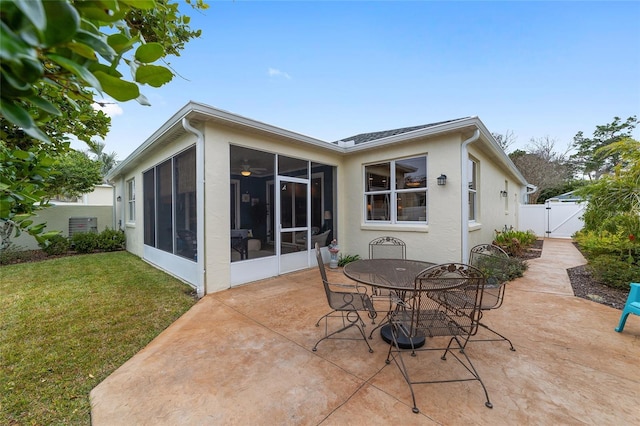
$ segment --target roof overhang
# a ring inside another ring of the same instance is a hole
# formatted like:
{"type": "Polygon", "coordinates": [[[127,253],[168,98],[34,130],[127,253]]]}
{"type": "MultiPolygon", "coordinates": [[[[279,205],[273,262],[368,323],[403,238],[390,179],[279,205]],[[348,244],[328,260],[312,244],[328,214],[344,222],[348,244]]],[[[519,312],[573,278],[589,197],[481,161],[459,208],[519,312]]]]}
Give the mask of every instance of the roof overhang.
{"type": "Polygon", "coordinates": [[[282,139],[295,144],[300,144],[340,154],[346,154],[377,149],[393,145],[413,142],[417,140],[441,135],[449,133],[471,133],[477,129],[481,132],[480,145],[481,149],[510,171],[514,178],[523,185],[527,185],[526,180],[503,150],[499,146],[491,134],[478,117],[470,117],[444,123],[360,144],[339,143],[339,144],[328,142],[225,111],[201,103],[190,101],[177,112],[132,153],[107,175],[106,179],[110,181],[129,170],[140,162],[143,154],[153,149],[171,142],[187,133],[182,124],[182,119],[186,118],[194,127],[202,126],[206,123],[212,123],[240,130],[249,133],[282,139]]]}

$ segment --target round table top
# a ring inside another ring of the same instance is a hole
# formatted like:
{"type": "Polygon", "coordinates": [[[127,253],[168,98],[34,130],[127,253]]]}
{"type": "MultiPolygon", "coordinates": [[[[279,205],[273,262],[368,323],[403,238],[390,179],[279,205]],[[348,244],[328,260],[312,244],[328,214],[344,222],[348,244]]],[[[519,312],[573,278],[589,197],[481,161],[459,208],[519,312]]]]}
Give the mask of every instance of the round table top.
{"type": "Polygon", "coordinates": [[[348,277],[356,281],[373,286],[382,288],[402,290],[406,290],[414,287],[414,278],[423,270],[436,265],[435,263],[414,260],[394,259],[362,259],[357,261],[349,263],[344,266],[343,273],[348,277]]]}

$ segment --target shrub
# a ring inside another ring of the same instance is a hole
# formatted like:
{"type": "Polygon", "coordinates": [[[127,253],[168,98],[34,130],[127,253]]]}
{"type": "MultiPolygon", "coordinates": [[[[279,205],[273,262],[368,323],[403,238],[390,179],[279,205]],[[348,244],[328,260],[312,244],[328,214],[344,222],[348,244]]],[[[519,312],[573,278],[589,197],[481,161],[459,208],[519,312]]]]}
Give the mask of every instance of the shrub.
{"type": "Polygon", "coordinates": [[[356,254],[354,255],[346,255],[340,254],[339,257],[338,262],[338,266],[342,267],[349,263],[356,261],[360,259],[360,256],[356,254]]]}
{"type": "Polygon", "coordinates": [[[123,250],[125,246],[126,239],[124,231],[120,230],[115,230],[107,228],[99,234],[98,233],[97,240],[97,248],[101,250],[108,251],[114,251],[123,250]]]}
{"type": "Polygon", "coordinates": [[[481,270],[486,277],[488,277],[488,285],[504,282],[507,282],[519,277],[522,277],[528,266],[525,260],[516,257],[512,257],[482,256],[474,264],[474,266],[481,270]]]}
{"type": "Polygon", "coordinates": [[[621,260],[616,255],[598,255],[589,261],[588,268],[595,278],[599,281],[608,286],[629,291],[631,282],[636,282],[640,274],[640,266],[621,260]]]}
{"type": "Polygon", "coordinates": [[[499,246],[512,257],[517,257],[522,256],[524,250],[534,244],[537,238],[534,232],[529,230],[527,231],[518,231],[511,228],[505,228],[503,231],[495,231],[496,235],[493,244],[499,246]]]}
{"type": "Polygon", "coordinates": [[[22,261],[23,260],[28,260],[30,257],[30,253],[14,243],[10,243],[9,246],[2,250],[0,250],[0,265],[4,265],[22,261]]]}
{"type": "Polygon", "coordinates": [[[94,251],[97,247],[98,239],[98,234],[91,232],[85,233],[75,233],[71,239],[71,244],[78,253],[90,253],[94,251]]]}
{"type": "Polygon", "coordinates": [[[57,234],[39,244],[42,250],[49,256],[54,255],[58,255],[66,253],[69,249],[70,245],[69,239],[60,234],[57,234]]]}

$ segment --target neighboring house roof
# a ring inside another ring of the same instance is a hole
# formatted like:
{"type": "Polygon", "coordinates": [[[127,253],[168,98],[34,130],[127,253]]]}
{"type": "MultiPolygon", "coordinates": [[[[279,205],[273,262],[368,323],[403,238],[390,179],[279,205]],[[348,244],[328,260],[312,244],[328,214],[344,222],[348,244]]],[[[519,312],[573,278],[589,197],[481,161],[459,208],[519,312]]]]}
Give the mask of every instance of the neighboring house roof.
{"type": "Polygon", "coordinates": [[[363,133],[353,136],[348,137],[332,143],[337,144],[341,142],[352,142],[356,145],[381,139],[410,132],[447,123],[458,121],[463,119],[456,119],[452,120],[449,120],[433,123],[409,127],[367,133],[363,133]]]}
{"type": "Polygon", "coordinates": [[[571,191],[566,193],[547,199],[547,201],[566,202],[584,201],[584,198],[573,193],[576,191],[571,191]]]}
{"type": "Polygon", "coordinates": [[[527,181],[507,155],[501,148],[479,118],[475,116],[397,129],[360,134],[334,142],[328,142],[245,117],[201,103],[191,101],[178,111],[131,154],[107,174],[106,179],[110,181],[134,167],[144,153],[153,147],[168,143],[186,132],[181,121],[186,119],[193,124],[212,122],[254,133],[278,137],[294,143],[312,146],[343,154],[359,151],[376,149],[380,147],[413,141],[422,138],[435,136],[453,132],[467,132],[471,134],[476,130],[480,132],[485,151],[506,169],[523,185],[528,185],[527,181]]]}

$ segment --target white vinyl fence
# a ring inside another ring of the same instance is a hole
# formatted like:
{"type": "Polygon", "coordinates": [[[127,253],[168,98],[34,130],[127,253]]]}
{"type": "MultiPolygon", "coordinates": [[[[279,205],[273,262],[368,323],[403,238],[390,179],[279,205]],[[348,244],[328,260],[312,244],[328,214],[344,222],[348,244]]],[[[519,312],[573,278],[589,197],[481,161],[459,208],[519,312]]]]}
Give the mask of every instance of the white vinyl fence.
{"type": "Polygon", "coordinates": [[[582,229],[584,222],[581,217],[586,206],[586,202],[552,202],[548,201],[544,204],[524,205],[520,205],[519,226],[520,230],[533,230],[538,237],[559,238],[571,238],[574,233],[582,229]]]}

